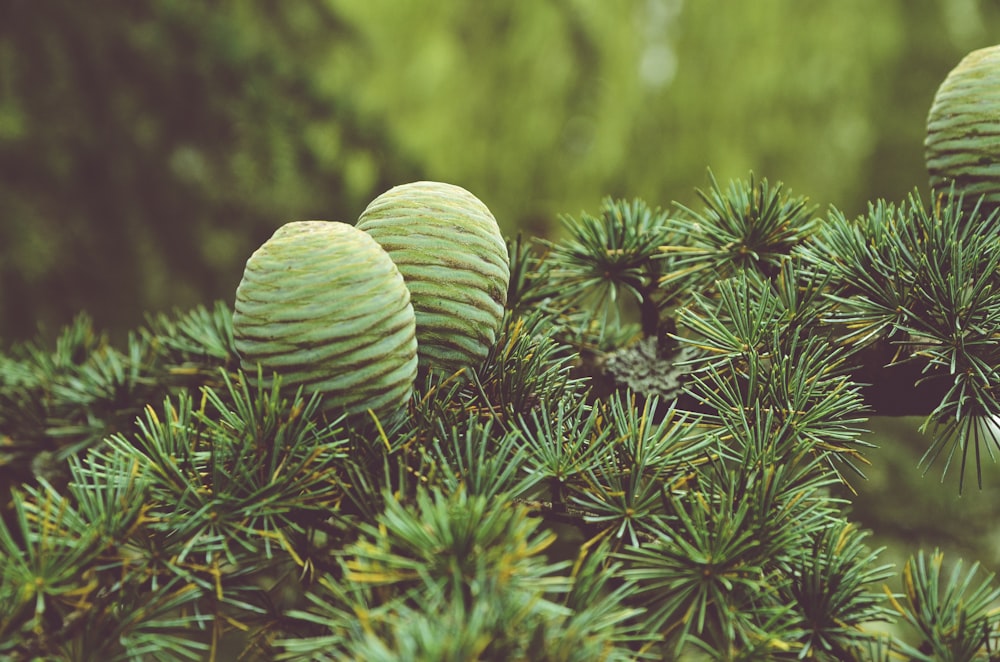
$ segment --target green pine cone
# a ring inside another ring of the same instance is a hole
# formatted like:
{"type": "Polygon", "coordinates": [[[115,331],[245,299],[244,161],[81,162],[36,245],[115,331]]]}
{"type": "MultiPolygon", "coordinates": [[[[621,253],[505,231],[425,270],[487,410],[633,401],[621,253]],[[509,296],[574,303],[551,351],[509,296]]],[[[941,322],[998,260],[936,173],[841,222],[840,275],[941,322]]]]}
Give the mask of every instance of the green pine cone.
{"type": "Polygon", "coordinates": [[[503,316],[510,276],[509,254],[495,218],[483,202],[460,186],[435,182],[416,182],[395,187],[374,199],[361,215],[357,227],[371,235],[389,254],[401,272],[410,291],[416,318],[420,371],[434,370],[442,374],[451,374],[463,368],[478,368],[495,342],[503,316]]]}
{"type": "Polygon", "coordinates": [[[984,207],[988,212],[1000,205],[1000,45],[971,52],[951,71],[937,91],[928,116],[925,155],[932,190],[945,194],[954,183],[956,193],[964,194],[966,204],[975,204],[985,194],[984,207]]]}
{"type": "Polygon", "coordinates": [[[235,344],[241,358],[241,367],[253,379],[260,363],[265,377],[277,372],[285,384],[324,394],[324,408],[335,415],[346,411],[350,416],[371,409],[381,418],[393,416],[409,400],[416,376],[417,356],[414,312],[402,276],[386,252],[371,237],[348,224],[324,221],[302,221],[285,224],[249,258],[237,292],[233,321],[235,344]]]}

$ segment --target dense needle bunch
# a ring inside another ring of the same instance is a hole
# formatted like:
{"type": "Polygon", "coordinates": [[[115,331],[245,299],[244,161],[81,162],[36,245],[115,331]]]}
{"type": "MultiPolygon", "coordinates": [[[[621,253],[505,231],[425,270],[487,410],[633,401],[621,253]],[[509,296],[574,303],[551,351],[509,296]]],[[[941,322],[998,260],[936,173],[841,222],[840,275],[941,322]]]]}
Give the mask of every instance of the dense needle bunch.
{"type": "Polygon", "coordinates": [[[419,379],[401,417],[340,417],[298,389],[240,370],[228,304],[153,318],[117,348],[82,316],[55,339],[10,347],[0,359],[0,653],[13,660],[185,660],[214,659],[351,660],[890,660],[976,660],[996,653],[998,629],[993,578],[946,570],[943,556],[915,553],[901,571],[903,593],[895,595],[882,584],[897,573],[851,519],[842,488],[865,470],[865,417],[879,411],[862,382],[911,364],[928,380],[943,383],[934,400],[915,402],[937,433],[928,456],[984,448],[995,411],[998,229],[953,201],[874,203],[866,215],[851,221],[835,210],[818,222],[803,200],[753,177],[702,193],[705,208],[669,214],[637,201],[606,200],[598,214],[569,218],[561,241],[510,241],[511,287],[497,337],[481,366],[459,377],[431,373],[419,379]],[[896,621],[899,636],[871,628],[878,621],[896,621]],[[867,352],[886,348],[885,362],[871,367],[867,352]]]}
{"type": "Polygon", "coordinates": [[[935,437],[923,460],[929,465],[946,450],[946,471],[957,452],[961,462],[960,473],[964,477],[970,448],[974,450],[979,485],[982,486],[981,453],[1000,446],[992,420],[1000,411],[997,390],[1000,385],[1000,351],[996,343],[1000,328],[1000,229],[997,212],[981,216],[978,206],[968,207],[960,197],[945,197],[928,207],[915,194],[898,206],[881,201],[870,206],[868,213],[852,222],[836,211],[801,252],[810,269],[829,274],[835,308],[827,317],[837,330],[838,340],[858,352],[870,345],[883,344],[891,348],[893,363],[918,367],[924,381],[940,388],[940,400],[928,408],[925,426],[935,437]]]}

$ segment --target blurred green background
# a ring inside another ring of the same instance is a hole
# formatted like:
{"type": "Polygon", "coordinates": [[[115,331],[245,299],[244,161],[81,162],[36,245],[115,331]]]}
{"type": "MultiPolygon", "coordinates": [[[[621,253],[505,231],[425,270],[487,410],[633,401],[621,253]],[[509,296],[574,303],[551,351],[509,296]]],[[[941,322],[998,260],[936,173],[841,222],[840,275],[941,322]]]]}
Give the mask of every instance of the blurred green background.
{"type": "Polygon", "coordinates": [[[854,215],[876,196],[897,199],[925,183],[922,149],[925,117],[937,85],[966,52],[994,42],[1000,22],[998,2],[975,0],[616,0],[493,0],[369,0],[80,2],[76,0],[1,0],[0,5],[0,341],[10,342],[65,323],[80,309],[91,313],[100,327],[120,331],[142,323],[145,313],[233,297],[246,257],[282,223],[306,217],[353,222],[369,200],[394,184],[433,178],[466,186],[491,206],[506,233],[550,234],[559,214],[595,209],[603,195],[643,198],[655,205],[694,201],[693,188],[706,185],[709,166],[720,180],[754,174],[780,181],[824,208],[831,203],[854,215]]]}
{"type": "MultiPolygon", "coordinates": [[[[993,0],[547,0],[313,0],[86,2],[75,0],[0,0],[0,346],[58,327],[85,309],[100,327],[122,334],[151,312],[232,298],[248,256],[282,223],[300,218],[354,221],[370,200],[393,185],[420,179],[448,181],[468,188],[491,207],[506,233],[552,234],[559,214],[595,210],[603,196],[641,197],[654,205],[695,202],[694,188],[706,186],[709,166],[721,181],[753,173],[784,184],[825,209],[831,204],[855,216],[874,198],[898,199],[927,185],[922,146],[926,116],[938,84],[968,51],[996,43],[1000,34],[1000,4],[993,0]]],[[[895,439],[869,454],[874,464],[855,501],[859,518],[892,545],[890,558],[900,561],[918,545],[942,544],[969,557],[1000,563],[995,522],[1000,503],[1000,474],[990,462],[989,491],[958,497],[956,474],[937,489],[940,465],[922,479],[915,463],[928,440],[917,437],[913,420],[876,420],[876,439],[895,439]]]]}

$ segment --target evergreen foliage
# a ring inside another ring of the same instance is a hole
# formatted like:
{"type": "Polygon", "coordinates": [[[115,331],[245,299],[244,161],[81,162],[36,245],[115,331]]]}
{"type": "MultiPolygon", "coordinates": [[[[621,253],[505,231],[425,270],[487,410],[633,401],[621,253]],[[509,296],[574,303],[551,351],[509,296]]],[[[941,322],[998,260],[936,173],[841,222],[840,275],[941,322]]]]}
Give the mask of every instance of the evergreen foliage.
{"type": "Polygon", "coordinates": [[[12,660],[196,660],[201,659],[364,660],[986,660],[995,657],[999,628],[994,577],[946,569],[942,554],[916,552],[901,570],[904,593],[895,595],[882,584],[896,573],[851,520],[850,502],[836,495],[865,471],[865,417],[883,411],[859,377],[877,376],[877,388],[914,389],[913,376],[943,385],[915,393],[931,436],[927,459],[956,457],[962,474],[997,443],[988,420],[996,414],[997,228],[957,199],[876,204],[853,221],[836,210],[818,220],[805,200],[753,176],[721,187],[713,178],[702,209],[655,210],[641,201],[606,200],[597,214],[568,219],[563,241],[511,240],[511,286],[498,340],[479,370],[424,377],[399,420],[336,416],[316,397],[240,370],[229,303],[152,317],[117,349],[82,315],[49,346],[38,340],[9,347],[0,360],[0,653],[12,660]]]}

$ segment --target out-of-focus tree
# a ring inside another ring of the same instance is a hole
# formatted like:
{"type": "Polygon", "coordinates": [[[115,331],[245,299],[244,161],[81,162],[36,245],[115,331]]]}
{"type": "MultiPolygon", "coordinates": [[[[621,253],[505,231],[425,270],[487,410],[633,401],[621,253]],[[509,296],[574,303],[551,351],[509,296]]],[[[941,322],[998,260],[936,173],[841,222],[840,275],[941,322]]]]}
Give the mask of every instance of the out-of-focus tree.
{"type": "Polygon", "coordinates": [[[359,114],[346,87],[336,91],[322,87],[308,64],[329,53],[331,43],[356,39],[355,30],[324,2],[223,4],[210,9],[202,3],[171,0],[124,4],[13,0],[3,3],[0,24],[0,206],[0,332],[17,336],[35,331],[36,321],[58,321],[84,308],[112,327],[136,323],[143,311],[229,295],[242,260],[283,221],[305,216],[323,217],[359,207],[372,194],[417,171],[373,116],[359,114]]]}
{"type": "Polygon", "coordinates": [[[278,225],[291,219],[316,218],[352,221],[375,195],[395,184],[426,177],[463,185],[487,202],[508,234],[524,226],[544,235],[557,215],[594,207],[604,195],[641,196],[657,204],[689,200],[710,166],[722,180],[755,171],[814,199],[856,214],[874,197],[899,198],[925,181],[922,154],[923,121],[937,84],[966,51],[988,44],[1000,9],[982,0],[845,0],[841,2],[686,0],[508,2],[303,0],[295,3],[165,0],[126,4],[9,0],[0,4],[0,339],[30,336],[39,322],[62,323],[79,309],[90,310],[104,327],[131,327],[148,311],[232,296],[244,260],[278,225]]]}

